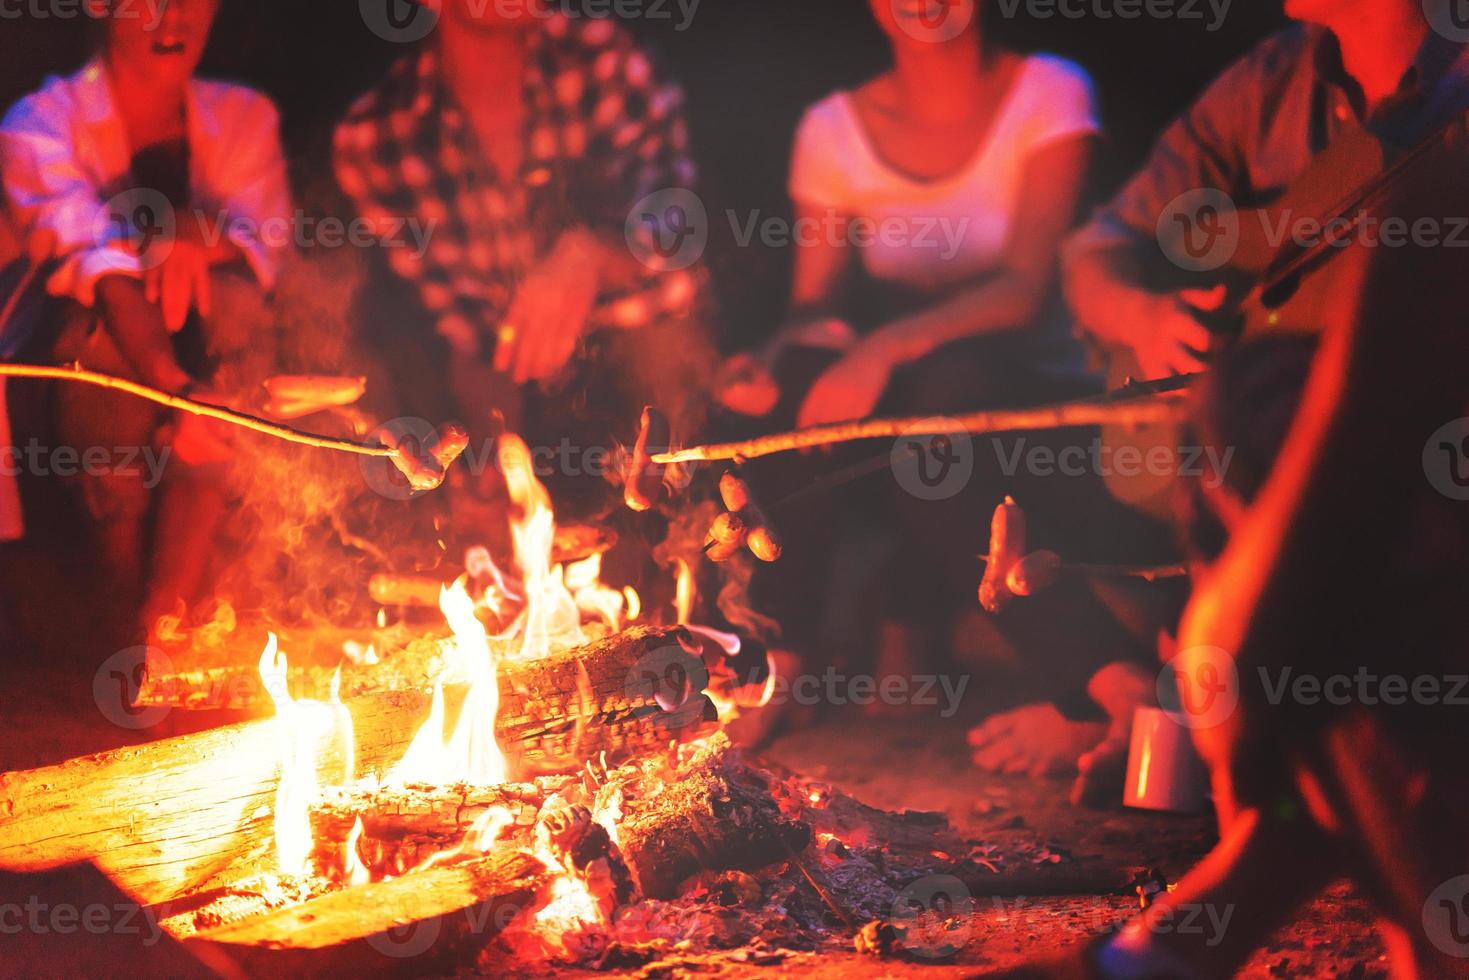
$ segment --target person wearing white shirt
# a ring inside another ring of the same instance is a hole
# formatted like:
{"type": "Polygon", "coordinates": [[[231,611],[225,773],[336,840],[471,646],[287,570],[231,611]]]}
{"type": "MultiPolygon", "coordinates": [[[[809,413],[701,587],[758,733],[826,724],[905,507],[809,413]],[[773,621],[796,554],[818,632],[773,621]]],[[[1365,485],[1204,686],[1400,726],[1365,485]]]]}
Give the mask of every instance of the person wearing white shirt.
{"type": "MultiPolygon", "coordinates": [[[[102,22],[99,54],[73,75],[53,79],[12,107],[0,125],[0,177],[10,218],[33,259],[47,261],[48,322],[33,354],[127,377],[169,392],[224,402],[255,379],[268,360],[269,316],[264,297],[274,285],[289,245],[290,200],[276,110],[269,98],[249,88],[195,77],[219,0],[172,0],[155,20],[120,7],[102,22]]],[[[78,482],[112,576],[123,596],[147,581],[148,551],[145,533],[151,511],[158,510],[145,618],[173,608],[199,577],[227,497],[221,471],[229,453],[229,435],[216,423],[167,412],[117,393],[75,385],[57,386],[55,433],[61,444],[76,449],[168,452],[162,479],[155,490],[141,466],[84,467],[78,482]]]]}
{"type": "MultiPolygon", "coordinates": [[[[722,368],[714,394],[731,412],[811,426],[881,415],[957,415],[964,411],[1058,401],[1092,392],[1098,385],[1060,307],[1057,275],[1061,243],[1077,216],[1100,126],[1091,79],[1081,67],[1057,56],[1014,52],[995,42],[982,3],[934,4],[917,0],[870,0],[871,13],[891,44],[893,67],[854,89],[837,91],[807,109],[796,134],[788,186],[795,217],[793,282],[787,324],[762,350],[734,355],[722,368]]],[[[877,673],[904,675],[932,656],[972,607],[990,514],[1008,492],[1022,499],[1042,530],[1075,536],[1085,532],[1078,481],[1042,481],[995,471],[990,443],[975,440],[973,464],[987,467],[941,499],[889,493],[874,480],[848,497],[863,512],[833,519],[851,526],[835,537],[837,549],[894,527],[896,558],[872,559],[880,544],[862,545],[862,561],[889,564],[883,586],[869,591],[883,598],[877,673]]],[[[838,556],[830,563],[851,581],[856,560],[838,556]]],[[[822,636],[822,650],[860,641],[822,636]]],[[[867,610],[827,615],[829,621],[847,623],[867,610]]]]}

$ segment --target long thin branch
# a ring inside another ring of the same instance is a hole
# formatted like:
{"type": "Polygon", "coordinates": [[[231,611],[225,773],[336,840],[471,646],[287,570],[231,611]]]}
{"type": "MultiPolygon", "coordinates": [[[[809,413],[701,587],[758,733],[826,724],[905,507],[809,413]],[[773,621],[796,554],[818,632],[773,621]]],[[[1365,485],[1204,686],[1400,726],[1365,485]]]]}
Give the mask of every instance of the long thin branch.
{"type": "MultiPolygon", "coordinates": [[[[1150,583],[1168,579],[1188,577],[1193,573],[1187,563],[1176,563],[1160,565],[1128,565],[1063,562],[1058,566],[1061,572],[1093,577],[1110,578],[1136,578],[1150,583]]],[[[978,555],[979,560],[986,562],[990,560],[988,555],[978,555]]]]}
{"type": "Polygon", "coordinates": [[[87,384],[119,391],[171,408],[234,425],[291,443],[370,457],[393,458],[399,456],[396,449],[380,445],[374,446],[308,433],[240,412],[174,395],[124,379],[83,369],[78,366],[52,366],[0,363],[0,376],[52,379],[87,384]]]}
{"type": "Polygon", "coordinates": [[[1023,409],[989,410],[951,417],[933,415],[897,418],[878,418],[819,426],[728,443],[704,445],[653,455],[653,463],[666,464],[721,460],[748,460],[785,452],[869,439],[948,434],[958,431],[979,434],[1102,425],[1138,425],[1165,422],[1179,418],[1183,411],[1179,396],[1195,376],[1185,376],[1154,382],[1130,383],[1118,391],[1102,397],[1023,409]]]}

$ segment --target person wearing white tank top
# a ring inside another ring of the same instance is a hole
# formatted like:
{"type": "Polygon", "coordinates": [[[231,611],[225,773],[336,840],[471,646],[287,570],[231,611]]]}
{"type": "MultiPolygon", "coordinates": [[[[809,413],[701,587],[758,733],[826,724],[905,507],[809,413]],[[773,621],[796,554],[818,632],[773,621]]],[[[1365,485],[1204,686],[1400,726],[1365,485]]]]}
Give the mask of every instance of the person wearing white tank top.
{"type": "Polygon", "coordinates": [[[896,372],[951,344],[1004,334],[1039,373],[1078,361],[1076,347],[1053,335],[1045,346],[1017,336],[1030,330],[1053,292],[1059,246],[1075,215],[1098,125],[1091,80],[1080,66],[1044,53],[1025,56],[983,44],[978,9],[961,31],[932,25],[924,2],[872,0],[873,13],[893,44],[894,68],[854,90],[835,92],[808,109],[797,132],[789,182],[798,229],[822,229],[822,234],[798,235],[789,323],[761,352],[736,356],[727,364],[717,391],[725,406],[746,415],[766,415],[780,399],[771,369],[781,353],[801,345],[843,350],[843,356],[822,374],[802,400],[797,419],[804,426],[870,415],[896,372]],[[903,312],[864,331],[852,328],[852,273],[859,271],[873,287],[904,296],[903,312]]]}

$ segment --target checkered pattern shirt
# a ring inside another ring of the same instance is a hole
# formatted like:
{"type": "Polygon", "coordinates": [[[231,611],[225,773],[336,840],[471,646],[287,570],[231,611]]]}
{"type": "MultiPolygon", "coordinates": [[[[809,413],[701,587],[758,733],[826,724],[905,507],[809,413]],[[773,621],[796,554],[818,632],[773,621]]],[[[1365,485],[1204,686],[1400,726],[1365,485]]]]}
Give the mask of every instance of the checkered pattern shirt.
{"type": "MultiPolygon", "coordinates": [[[[644,197],[666,189],[693,186],[681,88],[660,75],[648,54],[612,20],[555,17],[532,32],[522,96],[526,101],[523,162],[515,180],[503,181],[480,148],[476,136],[441,84],[437,51],[429,46],[395,64],[384,81],[357,101],[335,132],[334,164],[338,182],[377,233],[393,271],[415,285],[438,330],[458,351],[488,351],[520,280],[563,230],[578,225],[622,239],[630,210],[644,197]],[[404,244],[403,221],[413,216],[428,230],[426,251],[404,244]]],[[[636,290],[601,297],[591,327],[635,327],[689,311],[696,291],[694,277],[684,272],[650,271],[636,290]]]]}

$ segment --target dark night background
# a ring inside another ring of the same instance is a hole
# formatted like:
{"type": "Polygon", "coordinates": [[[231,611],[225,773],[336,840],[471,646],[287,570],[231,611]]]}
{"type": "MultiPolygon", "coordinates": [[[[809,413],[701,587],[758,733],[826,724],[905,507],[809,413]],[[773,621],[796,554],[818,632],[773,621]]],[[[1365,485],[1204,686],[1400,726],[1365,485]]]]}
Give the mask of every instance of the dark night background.
{"type": "MultiPolygon", "coordinates": [[[[666,20],[630,20],[629,27],[652,42],[687,89],[694,147],[710,212],[780,212],[789,207],[784,192],[788,151],[802,109],[835,88],[853,85],[883,68],[886,46],[863,0],[702,0],[688,30],[677,32],[678,15],[666,20]]],[[[986,21],[993,36],[1022,50],[1042,49],[1068,56],[1090,69],[1097,85],[1109,140],[1101,155],[1092,193],[1104,194],[1139,161],[1156,132],[1222,67],[1283,21],[1274,0],[1233,3],[1221,29],[1210,32],[1204,20],[1026,18],[1002,19],[998,3],[989,0],[986,21]]],[[[337,207],[321,192],[330,172],[324,152],[334,119],[405,50],[374,35],[365,27],[355,0],[225,0],[202,72],[242,80],[267,91],[282,108],[298,201],[309,210],[337,207]]],[[[789,256],[783,251],[736,247],[715,237],[709,255],[721,293],[726,347],[750,341],[770,329],[781,313],[789,256]]],[[[6,3],[0,25],[0,101],[5,105],[38,86],[46,74],[70,71],[86,57],[86,19],[15,17],[17,3],[6,3]]]]}

